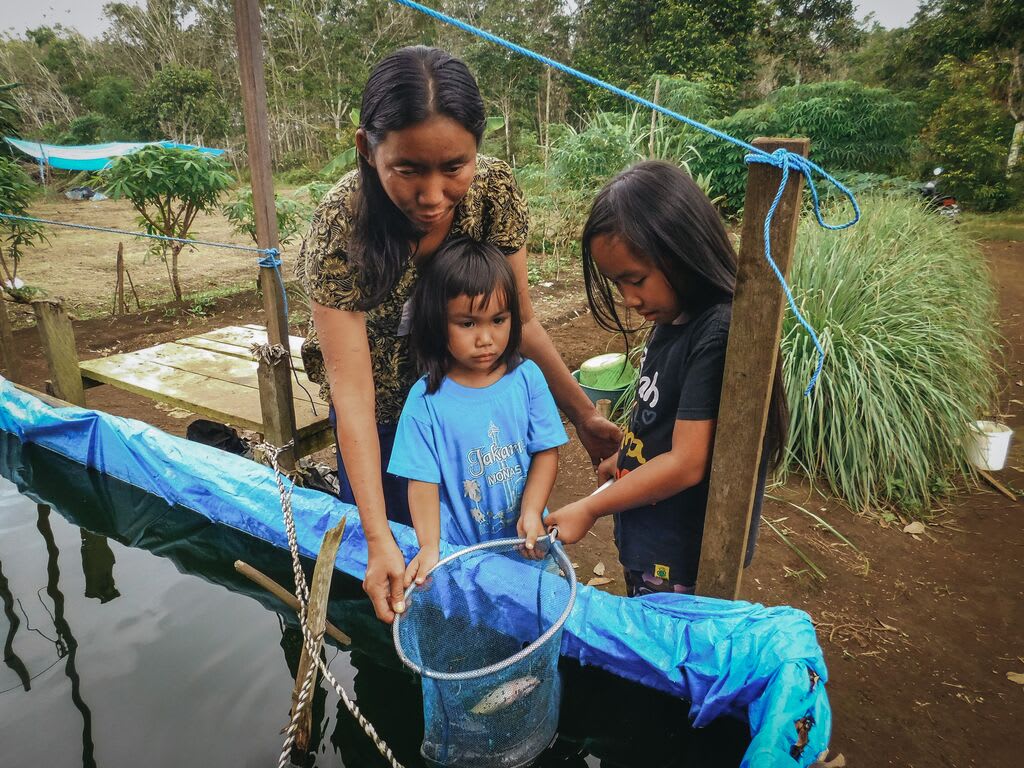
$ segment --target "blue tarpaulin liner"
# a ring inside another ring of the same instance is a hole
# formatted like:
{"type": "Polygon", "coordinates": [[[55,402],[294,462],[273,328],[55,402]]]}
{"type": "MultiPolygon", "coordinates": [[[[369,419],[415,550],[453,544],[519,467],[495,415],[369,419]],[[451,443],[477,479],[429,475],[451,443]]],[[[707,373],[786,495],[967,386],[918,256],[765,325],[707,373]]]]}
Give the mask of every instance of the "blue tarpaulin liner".
{"type": "Polygon", "coordinates": [[[116,142],[87,145],[52,145],[18,139],[11,137],[5,137],[7,143],[33,158],[38,162],[58,169],[78,171],[97,171],[105,169],[121,156],[132,153],[146,146],[157,145],[169,148],[194,149],[203,153],[217,156],[223,154],[226,150],[177,143],[169,141],[151,142],[116,142]]]}
{"type": "MultiPolygon", "coordinates": [[[[563,636],[561,654],[691,702],[690,717],[697,728],[725,714],[748,720],[752,738],[742,765],[751,768],[810,765],[827,749],[831,728],[831,713],[825,687],[828,672],[808,614],[790,607],[769,607],[743,602],[669,594],[627,599],[582,586],[563,636]]],[[[287,542],[274,475],[271,469],[217,449],[174,437],[144,423],[76,407],[52,408],[0,378],[0,428],[27,443],[34,443],[202,515],[286,549],[287,542]]],[[[300,552],[315,559],[324,533],[344,516],[349,518],[335,566],[358,579],[364,577],[367,545],[355,508],[323,493],[296,488],[292,500],[300,552]]],[[[392,522],[392,532],[408,559],[418,550],[414,530],[392,522]]],[[[502,605],[502,581],[488,579],[486,595],[498,606],[502,605]]],[[[442,542],[442,556],[455,550],[442,542]]]]}

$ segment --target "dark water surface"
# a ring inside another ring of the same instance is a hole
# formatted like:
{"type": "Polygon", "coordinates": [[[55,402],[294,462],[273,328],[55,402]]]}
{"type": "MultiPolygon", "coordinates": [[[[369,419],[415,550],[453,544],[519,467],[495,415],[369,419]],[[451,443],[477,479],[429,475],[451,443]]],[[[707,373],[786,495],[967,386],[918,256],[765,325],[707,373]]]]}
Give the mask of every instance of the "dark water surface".
{"type": "MultiPolygon", "coordinates": [[[[0,432],[0,638],[5,645],[0,673],[0,764],[3,768],[245,766],[276,766],[302,641],[291,611],[234,571],[234,560],[242,559],[289,588],[293,583],[289,553],[157,498],[0,432]]],[[[539,766],[736,766],[748,741],[746,725],[729,719],[697,732],[687,728],[686,704],[595,670],[564,662],[565,688],[557,743],[540,759],[539,766]]],[[[418,680],[403,668],[394,653],[389,631],[375,620],[356,580],[335,572],[328,618],[354,639],[350,649],[326,648],[332,671],[406,766],[421,766],[422,710],[418,680]]],[[[387,765],[337,697],[321,687],[314,701],[314,752],[307,765],[359,768],[387,765]]]]}

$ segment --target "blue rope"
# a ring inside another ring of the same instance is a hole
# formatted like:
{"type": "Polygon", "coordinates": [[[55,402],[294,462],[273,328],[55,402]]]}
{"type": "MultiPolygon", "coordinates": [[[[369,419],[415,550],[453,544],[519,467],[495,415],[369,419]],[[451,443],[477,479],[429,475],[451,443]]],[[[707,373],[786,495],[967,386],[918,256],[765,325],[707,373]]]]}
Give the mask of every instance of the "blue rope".
{"type": "Polygon", "coordinates": [[[257,247],[209,241],[187,238],[183,238],[91,225],[57,221],[34,217],[0,213],[0,218],[14,221],[35,222],[55,226],[77,229],[117,234],[128,236],[195,245],[201,245],[259,253],[268,254],[272,251],[276,253],[278,249],[263,249],[257,247]]]}
{"type": "Polygon", "coordinates": [[[769,164],[782,170],[782,178],[776,196],[765,221],[765,256],[785,292],[791,310],[810,335],[818,352],[818,359],[815,372],[805,392],[807,396],[813,391],[824,362],[824,351],[815,332],[799,311],[784,277],[772,258],[769,234],[770,224],[787,182],[790,168],[794,168],[804,175],[811,193],[815,218],[821,226],[830,230],[841,230],[856,224],[861,215],[859,206],[853,194],[848,188],[807,158],[783,149],[769,153],[749,143],[569,66],[460,20],[447,15],[412,0],[394,0],[395,2],[564,73],[716,137],[748,151],[744,162],[769,164]],[[847,222],[832,225],[825,222],[821,212],[819,195],[813,177],[815,172],[836,188],[853,206],[855,216],[847,222]]]}
{"type": "Polygon", "coordinates": [[[285,319],[286,324],[289,313],[288,299],[280,269],[282,262],[280,258],[278,249],[274,248],[262,250],[265,255],[258,261],[258,265],[262,268],[269,268],[273,269],[281,290],[281,294],[283,299],[285,319]]]}
{"type": "Polygon", "coordinates": [[[289,315],[288,299],[280,269],[281,264],[280,253],[277,248],[264,248],[188,238],[181,238],[93,225],[65,222],[34,217],[0,213],[0,219],[15,221],[31,222],[82,230],[119,234],[132,237],[145,238],[161,241],[182,243],[192,245],[201,245],[256,253],[264,255],[258,260],[258,266],[274,269],[283,299],[286,319],[289,315]]]}

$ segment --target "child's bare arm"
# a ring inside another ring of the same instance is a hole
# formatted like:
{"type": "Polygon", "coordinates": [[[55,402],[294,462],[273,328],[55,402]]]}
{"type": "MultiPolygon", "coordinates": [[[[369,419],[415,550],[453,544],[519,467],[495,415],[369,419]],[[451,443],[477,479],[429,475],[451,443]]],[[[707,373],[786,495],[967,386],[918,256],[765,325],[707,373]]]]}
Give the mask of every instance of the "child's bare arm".
{"type": "Polygon", "coordinates": [[[437,562],[439,558],[440,527],[439,488],[437,484],[414,480],[408,480],[408,493],[410,512],[420,549],[416,556],[412,559],[406,569],[404,583],[406,588],[415,580],[417,584],[422,584],[427,573],[437,562]]]}
{"type": "Polygon", "coordinates": [[[558,466],[558,448],[551,448],[534,454],[531,458],[531,462],[521,503],[521,512],[517,526],[519,535],[527,538],[526,550],[533,550],[536,539],[547,533],[542,519],[544,509],[557,476],[558,466]]]}
{"type": "Polygon", "coordinates": [[[649,505],[670,497],[699,483],[709,472],[716,420],[677,420],[674,425],[672,447],[669,451],[655,457],[623,476],[603,492],[572,503],[550,514],[545,522],[548,528],[558,526],[560,539],[564,543],[573,543],[583,537],[599,517],[649,505]]]}

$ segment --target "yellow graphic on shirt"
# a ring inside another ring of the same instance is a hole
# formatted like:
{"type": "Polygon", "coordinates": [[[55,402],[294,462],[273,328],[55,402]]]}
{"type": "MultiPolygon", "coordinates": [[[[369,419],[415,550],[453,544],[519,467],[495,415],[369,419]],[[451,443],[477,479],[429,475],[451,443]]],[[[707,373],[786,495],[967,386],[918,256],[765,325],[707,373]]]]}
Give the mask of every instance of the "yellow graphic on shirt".
{"type": "Polygon", "coordinates": [[[655,564],[654,567],[653,575],[658,578],[666,580],[670,578],[670,567],[660,564],[655,564]]]}
{"type": "Polygon", "coordinates": [[[643,454],[644,443],[631,430],[626,430],[623,435],[621,447],[627,457],[636,459],[639,465],[646,463],[646,459],[643,454]]]}

